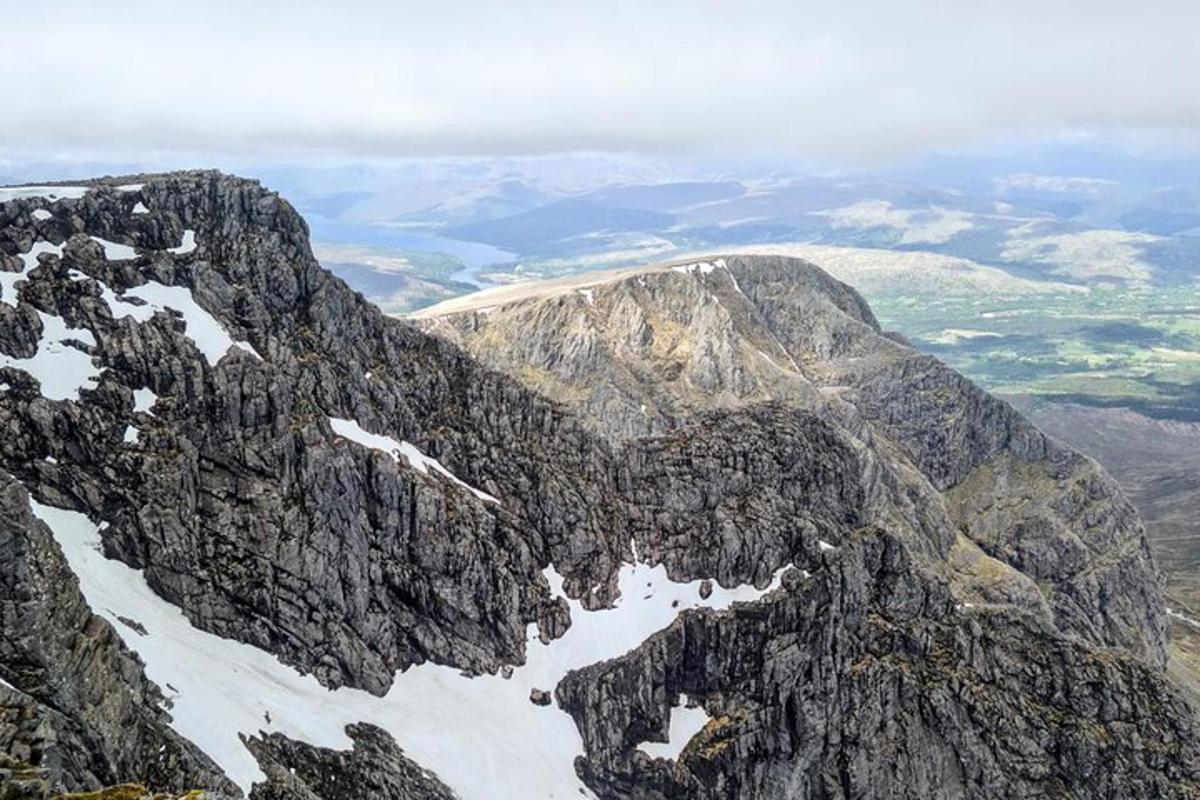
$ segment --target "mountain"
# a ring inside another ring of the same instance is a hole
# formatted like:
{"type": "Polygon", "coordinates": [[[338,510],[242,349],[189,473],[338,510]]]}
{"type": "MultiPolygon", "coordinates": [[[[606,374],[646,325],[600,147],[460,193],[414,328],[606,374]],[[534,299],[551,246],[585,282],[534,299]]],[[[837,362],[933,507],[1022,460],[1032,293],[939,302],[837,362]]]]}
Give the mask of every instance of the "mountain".
{"type": "Polygon", "coordinates": [[[602,798],[1191,797],[1200,794],[1200,747],[1193,710],[1165,676],[1165,613],[1157,574],[1137,514],[1104,472],[941,364],[885,334],[858,293],[801,260],[737,256],[676,265],[461,314],[412,322],[386,316],[315,262],[304,222],[286,201],[254,182],[204,171],[7,191],[0,213],[0,601],[0,767],[8,796],[34,797],[136,781],[155,790],[274,800],[353,798],[602,798]]]}
{"type": "Polygon", "coordinates": [[[1171,669],[1200,697],[1200,537],[1196,537],[1196,509],[1200,503],[1200,424],[1150,419],[1124,409],[1110,409],[1034,401],[1029,398],[1013,398],[1041,428],[1101,461],[1126,491],[1144,519],[1152,550],[1164,580],[1164,595],[1169,609],[1171,669]]]}

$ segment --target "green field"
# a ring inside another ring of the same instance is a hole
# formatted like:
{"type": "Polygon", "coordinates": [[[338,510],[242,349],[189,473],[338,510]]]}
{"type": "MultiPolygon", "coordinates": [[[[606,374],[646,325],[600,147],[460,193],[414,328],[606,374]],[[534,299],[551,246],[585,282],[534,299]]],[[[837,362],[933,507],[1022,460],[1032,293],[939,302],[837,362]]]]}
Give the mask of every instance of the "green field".
{"type": "Polygon", "coordinates": [[[904,334],[920,349],[932,353],[992,391],[1009,394],[1027,394],[1098,405],[1127,406],[1153,417],[1200,420],[1200,291],[1191,287],[1162,289],[1095,288],[1085,294],[996,297],[868,296],[869,301],[884,327],[904,334]]]}

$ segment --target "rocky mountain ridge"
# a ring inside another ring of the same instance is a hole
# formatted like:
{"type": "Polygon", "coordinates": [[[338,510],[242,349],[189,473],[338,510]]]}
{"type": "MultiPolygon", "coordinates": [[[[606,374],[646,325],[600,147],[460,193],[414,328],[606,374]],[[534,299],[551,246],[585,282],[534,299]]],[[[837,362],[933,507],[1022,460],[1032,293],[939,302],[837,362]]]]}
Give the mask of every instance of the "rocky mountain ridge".
{"type": "MultiPolygon", "coordinates": [[[[884,337],[858,295],[809,266],[750,258],[643,277],[656,307],[597,292],[571,300],[587,307],[525,318],[530,347],[544,346],[567,323],[579,331],[547,359],[518,356],[570,390],[593,372],[595,394],[553,391],[480,351],[484,365],[455,344],[381,314],[315,262],[303,222],[285,201],[250,180],[196,172],[111,180],[0,204],[0,268],[12,276],[0,289],[0,451],[5,525],[0,670],[0,747],[53,791],[135,780],[157,789],[275,798],[347,797],[352,790],[391,797],[481,797],[450,753],[475,740],[486,754],[518,735],[514,719],[533,720],[514,760],[546,767],[526,774],[527,794],[586,791],[601,797],[810,797],[1195,796],[1199,782],[1194,717],[1162,676],[1162,603],[1136,515],[1095,464],[1060,447],[947,369],[884,337]],[[615,613],[645,626],[648,637],[540,687],[531,672],[615,613]],[[394,714],[425,679],[470,703],[478,728],[468,732],[394,714]],[[229,657],[229,675],[171,673],[196,684],[154,686],[193,639],[229,657]],[[646,755],[641,743],[670,740],[683,694],[708,718],[673,760],[646,755]],[[274,677],[293,694],[218,706],[271,669],[258,655],[270,654],[313,678],[274,677]],[[316,680],[342,712],[382,715],[325,733],[296,708],[319,697],[316,680]],[[493,694],[528,682],[551,695],[547,708],[523,701],[495,724],[488,715],[493,694]],[[614,330],[650,364],[641,372],[609,354],[614,330]],[[596,335],[588,308],[636,321],[596,335]],[[202,731],[204,705],[230,727],[219,740],[202,731]],[[667,338],[674,372],[656,375],[655,350],[667,338]],[[637,429],[628,405],[649,398],[651,424],[637,429]],[[714,379],[731,402],[691,402],[714,379]],[[145,583],[104,595],[105,575],[145,583]],[[537,736],[564,722],[563,751],[537,736]],[[127,704],[95,707],[75,686],[127,704]],[[752,359],[720,343],[762,345],[752,359]],[[116,611],[136,595],[140,619],[116,611]]],[[[484,777],[497,792],[518,784],[499,758],[484,777]]]]}
{"type": "Polygon", "coordinates": [[[1111,479],[1094,463],[1042,434],[1006,404],[986,394],[939,362],[884,334],[862,298],[809,263],[789,258],[729,256],[662,267],[578,289],[520,299],[510,290],[503,305],[441,314],[436,306],[419,315],[423,327],[457,342],[488,363],[578,410],[579,418],[613,443],[670,434],[711,409],[740,410],[771,402],[820,418],[866,447],[881,452],[880,462],[900,466],[912,485],[907,495],[925,495],[925,506],[945,516],[927,527],[948,535],[963,602],[1012,602],[1054,617],[1059,626],[1097,642],[1131,647],[1159,664],[1164,658],[1164,623],[1159,613],[1161,594],[1140,522],[1111,479]]]}

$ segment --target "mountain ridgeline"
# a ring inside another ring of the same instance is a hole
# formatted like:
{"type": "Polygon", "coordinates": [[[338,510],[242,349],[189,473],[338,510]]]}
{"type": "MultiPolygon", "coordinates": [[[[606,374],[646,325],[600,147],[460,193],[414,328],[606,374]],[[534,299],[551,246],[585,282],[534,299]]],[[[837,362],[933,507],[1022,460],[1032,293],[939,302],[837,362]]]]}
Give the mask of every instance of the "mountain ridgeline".
{"type": "Polygon", "coordinates": [[[1200,745],[1194,712],[1165,677],[1165,619],[1160,584],[1137,514],[1097,464],[1056,442],[954,372],[882,331],[861,296],[807,262],[746,255],[659,267],[552,292],[403,320],[385,316],[315,261],[304,222],[285,200],[254,182],[207,171],[0,191],[0,741],[0,796],[37,798],[131,782],[166,792],[276,800],[383,798],[791,798],[1200,797],[1200,745]]]}

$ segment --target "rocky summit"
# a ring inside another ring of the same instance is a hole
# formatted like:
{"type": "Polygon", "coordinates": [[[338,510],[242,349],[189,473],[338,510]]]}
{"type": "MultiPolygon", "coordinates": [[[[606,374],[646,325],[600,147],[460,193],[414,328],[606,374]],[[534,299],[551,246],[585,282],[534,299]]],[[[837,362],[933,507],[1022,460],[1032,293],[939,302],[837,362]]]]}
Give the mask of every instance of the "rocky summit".
{"type": "Polygon", "coordinates": [[[0,798],[40,798],[75,792],[274,800],[626,798],[1200,798],[1200,733],[1195,712],[1167,678],[1161,585],[1136,512],[1098,465],[1043,434],[1007,405],[881,328],[860,295],[807,262],[780,257],[722,256],[475,298],[407,320],[387,317],[315,261],[304,222],[286,201],[252,180],[192,171],[0,191],[0,798]]]}

